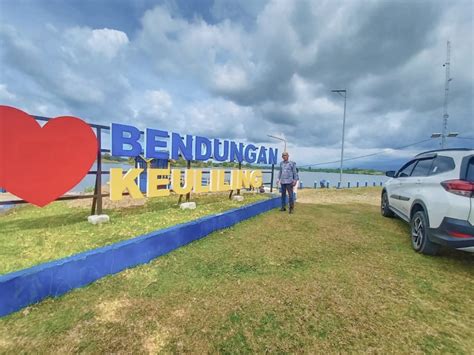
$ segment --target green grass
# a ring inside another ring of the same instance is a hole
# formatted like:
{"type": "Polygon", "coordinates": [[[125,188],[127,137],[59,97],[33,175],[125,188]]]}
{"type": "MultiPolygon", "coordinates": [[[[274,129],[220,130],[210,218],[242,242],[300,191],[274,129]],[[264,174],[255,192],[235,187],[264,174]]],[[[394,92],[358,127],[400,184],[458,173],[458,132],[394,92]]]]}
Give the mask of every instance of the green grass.
{"type": "Polygon", "coordinates": [[[0,320],[0,352],[154,352],[235,353],[266,352],[289,353],[355,352],[400,353],[471,353],[474,348],[474,319],[472,315],[472,297],[474,293],[474,258],[467,253],[444,251],[440,257],[427,257],[411,251],[407,225],[400,220],[382,218],[377,207],[362,204],[342,205],[325,205],[297,204],[297,213],[291,216],[275,210],[209,236],[157,259],[147,265],[127,270],[56,299],[50,299],[0,320]]]}
{"type": "Polygon", "coordinates": [[[204,216],[221,212],[266,198],[266,196],[254,194],[245,194],[245,202],[237,202],[229,200],[226,195],[221,194],[217,195],[210,195],[193,196],[193,200],[197,203],[198,208],[194,210],[180,210],[177,204],[178,197],[174,196],[166,198],[149,199],[146,205],[142,206],[107,210],[103,212],[110,216],[112,222],[101,225],[92,225],[87,222],[87,217],[90,213],[90,207],[85,208],[69,207],[68,202],[55,202],[43,208],[28,206],[16,208],[4,214],[0,214],[0,274],[32,266],[44,262],[68,256],[83,251],[103,246],[156,230],[197,219],[204,216]]]}

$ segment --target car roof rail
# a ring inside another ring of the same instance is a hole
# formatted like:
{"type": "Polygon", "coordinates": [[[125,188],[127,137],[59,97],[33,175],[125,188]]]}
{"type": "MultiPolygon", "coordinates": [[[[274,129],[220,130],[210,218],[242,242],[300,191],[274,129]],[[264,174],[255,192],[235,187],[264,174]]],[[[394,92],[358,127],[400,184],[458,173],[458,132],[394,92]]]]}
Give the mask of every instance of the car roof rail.
{"type": "Polygon", "coordinates": [[[471,148],[448,148],[444,149],[440,149],[432,150],[420,153],[414,156],[417,157],[418,157],[425,154],[429,153],[433,153],[447,151],[469,151],[473,149],[471,148]]]}

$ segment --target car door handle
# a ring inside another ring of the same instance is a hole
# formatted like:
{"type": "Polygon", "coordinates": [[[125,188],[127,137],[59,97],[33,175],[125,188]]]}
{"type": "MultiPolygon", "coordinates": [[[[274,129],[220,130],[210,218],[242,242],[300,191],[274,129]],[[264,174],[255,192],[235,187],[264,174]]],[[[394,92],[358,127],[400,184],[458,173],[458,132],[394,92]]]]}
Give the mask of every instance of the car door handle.
{"type": "Polygon", "coordinates": [[[415,183],[418,184],[422,184],[422,182],[419,178],[418,181],[417,179],[415,183]]]}

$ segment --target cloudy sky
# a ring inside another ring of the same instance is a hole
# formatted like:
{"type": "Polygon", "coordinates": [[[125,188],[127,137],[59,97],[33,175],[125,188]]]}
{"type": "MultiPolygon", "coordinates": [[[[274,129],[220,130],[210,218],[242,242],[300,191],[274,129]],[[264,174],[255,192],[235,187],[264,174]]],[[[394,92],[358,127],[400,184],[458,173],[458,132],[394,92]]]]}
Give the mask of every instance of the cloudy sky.
{"type": "MultiPolygon", "coordinates": [[[[344,99],[330,91],[347,87],[346,157],[350,158],[380,152],[384,154],[347,162],[348,166],[383,168],[395,167],[404,159],[422,150],[439,147],[439,141],[431,140],[400,151],[394,148],[429,139],[432,132],[440,132],[442,124],[446,51],[446,40],[452,42],[449,131],[459,132],[462,137],[474,137],[474,114],[473,1],[409,0],[390,1],[220,0],[0,0],[0,103],[17,107],[32,114],[47,116],[73,115],[95,123],[119,122],[189,134],[196,134],[278,146],[266,134],[283,135],[288,141],[291,158],[301,165],[339,160],[344,99]]],[[[449,139],[449,146],[474,146],[474,139],[449,139]]]]}

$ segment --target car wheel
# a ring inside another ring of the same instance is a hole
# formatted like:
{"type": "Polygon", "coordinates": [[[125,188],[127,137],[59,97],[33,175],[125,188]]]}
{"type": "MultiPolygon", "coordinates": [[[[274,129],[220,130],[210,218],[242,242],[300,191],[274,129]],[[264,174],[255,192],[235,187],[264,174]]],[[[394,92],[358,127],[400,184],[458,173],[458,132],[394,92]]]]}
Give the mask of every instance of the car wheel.
{"type": "Polygon", "coordinates": [[[390,210],[389,206],[389,202],[388,197],[386,192],[385,191],[382,195],[381,202],[381,212],[382,216],[387,217],[394,217],[394,213],[390,210]]]}
{"type": "Polygon", "coordinates": [[[431,242],[429,238],[429,226],[427,218],[425,212],[421,210],[416,212],[413,216],[411,220],[411,236],[412,246],[415,251],[422,254],[431,255],[435,255],[438,253],[440,246],[437,244],[431,242]]]}

